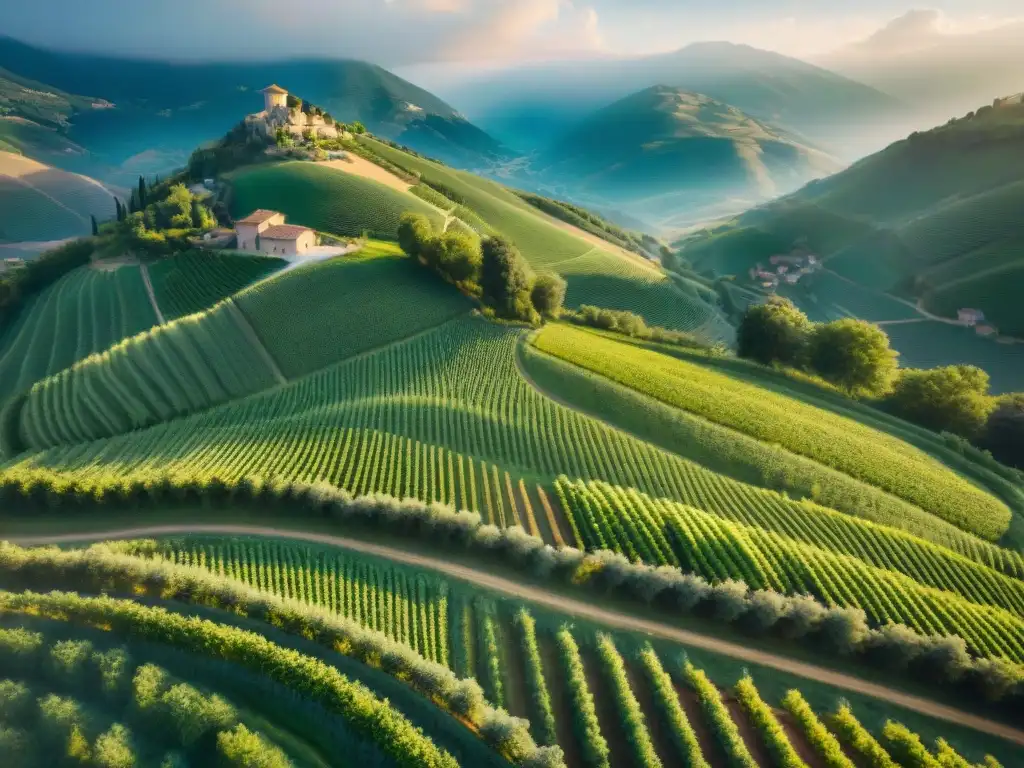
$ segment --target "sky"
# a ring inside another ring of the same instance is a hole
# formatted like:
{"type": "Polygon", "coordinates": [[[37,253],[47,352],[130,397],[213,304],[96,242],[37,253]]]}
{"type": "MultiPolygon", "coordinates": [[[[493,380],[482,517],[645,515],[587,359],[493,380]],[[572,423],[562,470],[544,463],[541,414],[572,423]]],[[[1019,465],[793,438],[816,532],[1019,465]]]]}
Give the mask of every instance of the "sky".
{"type": "Polygon", "coordinates": [[[7,0],[16,4],[4,16],[3,34],[42,46],[151,58],[185,60],[289,58],[302,55],[366,59],[390,68],[437,63],[458,66],[508,66],[523,62],[592,56],[630,56],[673,50],[701,40],[729,40],[813,60],[865,42],[886,49],[954,35],[966,35],[1022,20],[1024,8],[1019,0],[926,0],[926,6],[892,0],[138,0],[7,0]]]}

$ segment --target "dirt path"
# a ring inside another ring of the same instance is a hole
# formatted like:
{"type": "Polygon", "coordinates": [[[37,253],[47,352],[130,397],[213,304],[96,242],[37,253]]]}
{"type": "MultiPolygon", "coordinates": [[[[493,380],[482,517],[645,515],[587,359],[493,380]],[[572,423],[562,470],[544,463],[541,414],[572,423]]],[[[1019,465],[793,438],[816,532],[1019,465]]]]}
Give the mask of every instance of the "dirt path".
{"type": "Polygon", "coordinates": [[[648,619],[641,618],[600,606],[598,602],[576,599],[443,559],[384,545],[341,536],[260,526],[214,525],[175,525],[140,527],[101,532],[13,538],[14,543],[27,546],[181,534],[252,535],[285,537],[338,547],[416,567],[423,567],[491,590],[623,630],[641,632],[671,641],[708,650],[744,663],[752,663],[888,702],[927,716],[964,726],[1024,746],[1024,731],[995,721],[826,668],[648,619]]]}
{"type": "Polygon", "coordinates": [[[289,382],[279,367],[276,361],[264,344],[241,309],[233,301],[229,300],[225,303],[230,313],[252,346],[259,354],[279,385],[284,385],[289,382]]]}
{"type": "Polygon", "coordinates": [[[147,265],[143,262],[140,266],[140,270],[145,287],[153,309],[155,313],[159,325],[163,325],[166,321],[157,301],[151,280],[147,265]]]}

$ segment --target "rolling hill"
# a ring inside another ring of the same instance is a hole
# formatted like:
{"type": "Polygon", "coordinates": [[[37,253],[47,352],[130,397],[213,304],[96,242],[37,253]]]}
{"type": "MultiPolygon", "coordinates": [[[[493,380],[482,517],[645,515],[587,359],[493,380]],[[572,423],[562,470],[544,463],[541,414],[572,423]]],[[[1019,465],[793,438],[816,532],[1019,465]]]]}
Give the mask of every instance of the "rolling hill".
{"type": "Polygon", "coordinates": [[[90,215],[102,221],[112,217],[115,205],[112,192],[93,179],[54,168],[18,154],[0,151],[0,193],[3,197],[3,208],[0,212],[0,243],[20,243],[20,248],[32,250],[32,243],[51,241],[89,234],[91,230],[90,215]]]}
{"type": "Polygon", "coordinates": [[[722,215],[724,205],[738,212],[838,170],[841,164],[820,151],[807,146],[782,130],[752,118],[735,108],[705,96],[665,86],[653,86],[598,111],[545,151],[534,164],[544,178],[563,185],[601,207],[613,208],[646,221],[661,231],[722,215]]]}
{"type": "Polygon", "coordinates": [[[185,64],[74,54],[37,48],[0,36],[0,65],[23,82],[28,78],[44,85],[39,88],[60,93],[87,93],[111,103],[113,107],[72,113],[62,137],[83,150],[67,157],[61,166],[111,182],[129,185],[139,173],[164,175],[184,164],[194,147],[219,137],[248,114],[262,109],[260,89],[275,81],[310,102],[320,105],[342,122],[362,121],[369,129],[455,164],[478,167],[509,152],[437,97],[375,65],[351,60],[292,60],[280,62],[185,64]]]}
{"type": "MultiPolygon", "coordinates": [[[[979,307],[1006,336],[1024,334],[1024,316],[1010,297],[1019,278],[1023,240],[1016,222],[1024,197],[1024,105],[987,108],[929,131],[917,133],[827,179],[812,182],[791,196],[750,211],[724,226],[684,241],[684,255],[699,271],[735,275],[799,246],[820,255],[827,271],[864,289],[859,294],[875,297],[854,313],[873,321],[910,320],[897,300],[919,304],[926,310],[954,320],[959,307],[979,307]]],[[[833,278],[825,276],[809,280],[807,290],[791,293],[811,314],[842,315],[849,292],[831,290],[833,278]]],[[[1009,345],[986,356],[1007,358],[990,371],[1000,390],[1020,388],[1024,370],[1011,362],[1020,356],[1009,345]]],[[[907,365],[938,356],[899,346],[907,365]]],[[[896,337],[912,329],[894,326],[890,327],[896,337]]],[[[937,332],[944,338],[957,328],[937,332]]]]}
{"type": "Polygon", "coordinates": [[[659,84],[707,96],[814,142],[835,155],[850,159],[875,149],[899,135],[887,124],[902,117],[900,102],[875,89],[796,59],[743,45],[720,42],[694,43],[676,52],[624,59],[611,58],[529,66],[480,78],[451,92],[453,97],[476,122],[511,146],[525,150],[543,149],[595,111],[631,94],[659,84]]]}

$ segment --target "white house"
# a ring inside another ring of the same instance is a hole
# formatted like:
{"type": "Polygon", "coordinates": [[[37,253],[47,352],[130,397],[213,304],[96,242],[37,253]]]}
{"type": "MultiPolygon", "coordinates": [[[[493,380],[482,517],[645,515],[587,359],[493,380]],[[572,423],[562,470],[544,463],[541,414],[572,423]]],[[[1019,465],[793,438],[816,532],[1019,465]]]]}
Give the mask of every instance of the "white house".
{"type": "Polygon", "coordinates": [[[270,227],[260,235],[260,251],[268,255],[289,256],[295,256],[304,255],[316,246],[316,234],[312,229],[300,226],[283,224],[270,227]]]}
{"type": "Polygon", "coordinates": [[[307,253],[318,244],[316,234],[312,229],[306,227],[286,224],[284,215],[278,212],[260,209],[235,223],[235,229],[238,249],[279,256],[299,256],[307,253]]]}
{"type": "Polygon", "coordinates": [[[258,209],[234,224],[237,238],[237,249],[254,251],[259,250],[257,237],[272,226],[285,224],[285,218],[283,214],[274,211],[258,209]]]}

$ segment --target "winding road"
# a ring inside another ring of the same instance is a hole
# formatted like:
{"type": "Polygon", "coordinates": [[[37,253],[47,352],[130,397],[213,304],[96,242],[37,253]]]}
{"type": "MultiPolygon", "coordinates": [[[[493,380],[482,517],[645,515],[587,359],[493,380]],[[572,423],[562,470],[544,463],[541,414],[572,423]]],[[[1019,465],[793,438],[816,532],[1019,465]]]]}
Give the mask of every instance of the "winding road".
{"type": "Polygon", "coordinates": [[[883,700],[912,711],[979,731],[1024,747],[1024,731],[995,721],[826,668],[655,621],[641,618],[590,602],[577,599],[439,558],[348,537],[262,526],[200,524],[135,527],[108,531],[46,536],[12,537],[14,544],[29,546],[168,535],[195,534],[277,536],[333,546],[364,554],[386,558],[399,563],[424,568],[551,609],[567,613],[618,629],[638,632],[714,652],[740,661],[759,665],[830,685],[836,688],[883,700]]]}

